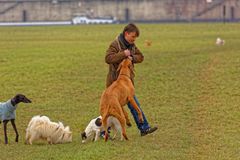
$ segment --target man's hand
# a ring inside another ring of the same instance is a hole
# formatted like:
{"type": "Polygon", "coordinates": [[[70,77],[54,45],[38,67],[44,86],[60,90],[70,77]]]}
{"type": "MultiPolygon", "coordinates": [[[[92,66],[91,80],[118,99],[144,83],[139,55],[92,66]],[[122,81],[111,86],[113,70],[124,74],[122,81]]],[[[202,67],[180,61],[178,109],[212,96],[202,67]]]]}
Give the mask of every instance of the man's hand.
{"type": "Polygon", "coordinates": [[[127,57],[131,55],[131,53],[127,48],[125,51],[124,49],[124,53],[126,57],[127,57]]]}
{"type": "Polygon", "coordinates": [[[128,60],[129,58],[132,62],[133,58],[132,56],[128,56],[128,60]]]}

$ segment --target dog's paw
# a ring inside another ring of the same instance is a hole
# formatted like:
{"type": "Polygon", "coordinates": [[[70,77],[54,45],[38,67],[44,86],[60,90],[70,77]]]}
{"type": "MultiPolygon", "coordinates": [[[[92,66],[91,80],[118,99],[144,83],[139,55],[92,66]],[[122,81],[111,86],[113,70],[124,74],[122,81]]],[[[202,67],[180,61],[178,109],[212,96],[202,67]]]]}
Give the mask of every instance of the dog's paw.
{"type": "Polygon", "coordinates": [[[17,133],[15,140],[15,142],[18,142],[19,138],[19,135],[17,133]]]}
{"type": "Polygon", "coordinates": [[[133,125],[129,122],[127,123],[126,123],[128,127],[131,127],[133,125]]]}

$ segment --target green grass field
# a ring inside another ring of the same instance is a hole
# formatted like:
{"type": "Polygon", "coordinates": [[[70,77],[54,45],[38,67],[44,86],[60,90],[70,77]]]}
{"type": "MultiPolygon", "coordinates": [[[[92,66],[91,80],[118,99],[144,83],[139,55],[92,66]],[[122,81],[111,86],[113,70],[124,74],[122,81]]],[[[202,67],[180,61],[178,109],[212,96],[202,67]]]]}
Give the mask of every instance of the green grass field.
{"type": "Polygon", "coordinates": [[[14,141],[15,136],[12,126],[8,124],[9,145],[5,146],[2,123],[0,129],[0,160],[58,160],[63,159],[70,160],[100,160],[104,159],[119,160],[233,160],[240,159],[240,81],[240,24],[213,24],[203,23],[201,24],[139,24],[141,34],[136,43],[144,54],[145,58],[144,62],[135,66],[136,72],[135,84],[136,88],[136,94],[151,125],[160,127],[156,133],[141,137],[127,108],[133,127],[126,129],[130,141],[109,141],[105,143],[102,139],[95,143],[90,142],[86,144],[81,143],[80,134],[85,128],[91,119],[99,115],[99,103],[101,94],[105,87],[105,81],[108,67],[104,60],[106,50],[113,39],[121,32],[124,25],[95,25],[48,27],[0,27],[0,101],[6,101],[17,93],[23,93],[33,100],[32,104],[20,104],[17,110],[16,124],[20,135],[20,141],[17,145],[14,141]],[[73,142],[68,144],[49,145],[43,141],[37,142],[32,146],[24,144],[25,138],[25,130],[31,117],[39,114],[49,116],[52,121],[62,121],[65,125],[69,125],[73,133],[73,142]],[[215,46],[216,37],[222,37],[227,43],[223,46],[215,46]],[[148,47],[144,45],[145,40],[152,40],[152,45],[148,47]]]}

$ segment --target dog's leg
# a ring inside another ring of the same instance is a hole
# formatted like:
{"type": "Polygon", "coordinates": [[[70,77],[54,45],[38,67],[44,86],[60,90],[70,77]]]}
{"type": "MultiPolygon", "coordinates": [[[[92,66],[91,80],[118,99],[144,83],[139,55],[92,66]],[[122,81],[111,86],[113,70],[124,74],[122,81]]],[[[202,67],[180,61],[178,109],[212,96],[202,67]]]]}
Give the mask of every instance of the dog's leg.
{"type": "Polygon", "coordinates": [[[115,139],[118,132],[119,131],[115,128],[118,128],[114,125],[112,125],[111,128],[112,129],[114,133],[112,139],[113,141],[115,139]]]}
{"type": "Polygon", "coordinates": [[[7,124],[9,120],[4,120],[3,122],[4,128],[4,132],[5,140],[5,144],[8,144],[7,129],[7,124]]]}
{"type": "Polygon", "coordinates": [[[123,140],[123,136],[127,141],[128,139],[126,132],[126,121],[125,117],[124,117],[124,113],[122,111],[121,116],[122,117],[123,117],[125,118],[123,118],[120,120],[120,124],[122,128],[121,133],[122,133],[121,136],[121,142],[123,140]]]}
{"type": "Polygon", "coordinates": [[[32,136],[29,140],[29,143],[31,146],[34,140],[34,138],[32,136]]]}
{"type": "Polygon", "coordinates": [[[25,144],[29,144],[29,141],[31,137],[31,131],[30,133],[29,129],[28,127],[26,131],[25,144]]]}
{"type": "Polygon", "coordinates": [[[106,143],[108,139],[108,131],[107,118],[109,117],[106,116],[102,118],[102,124],[104,128],[105,132],[105,136],[104,137],[106,143]]]}
{"type": "Polygon", "coordinates": [[[53,144],[52,139],[51,137],[47,137],[48,144],[52,145],[53,144]]]}
{"type": "Polygon", "coordinates": [[[95,143],[98,139],[100,135],[100,131],[96,131],[95,136],[95,140],[94,138],[95,143]]]}
{"type": "Polygon", "coordinates": [[[126,121],[127,126],[131,127],[132,126],[128,116],[128,114],[124,108],[122,106],[122,110],[124,114],[126,121]]]}
{"type": "Polygon", "coordinates": [[[26,133],[25,144],[29,144],[29,141],[31,137],[29,133],[29,132],[26,133]]]}
{"type": "MultiPolygon", "coordinates": [[[[121,111],[120,109],[118,113],[113,116],[116,118],[117,118],[121,126],[122,133],[121,136],[123,136],[127,141],[128,139],[128,138],[126,134],[126,120],[123,112],[121,108],[121,111]]],[[[123,139],[122,137],[121,140],[123,139]]]]}
{"type": "Polygon", "coordinates": [[[92,140],[94,143],[96,134],[94,131],[93,134],[93,138],[92,140]]]}
{"type": "Polygon", "coordinates": [[[33,142],[35,139],[35,138],[34,134],[30,136],[30,137],[28,142],[31,146],[33,142]]]}
{"type": "Polygon", "coordinates": [[[30,135],[29,133],[29,138],[28,142],[31,146],[32,144],[35,140],[41,139],[40,138],[40,137],[38,133],[36,131],[32,130],[30,133],[29,131],[30,135]]]}
{"type": "Polygon", "coordinates": [[[125,127],[126,121],[125,120],[120,122],[122,129],[120,133],[121,133],[121,141],[123,140],[123,136],[127,141],[128,139],[128,138],[126,134],[126,125],[125,127]]]}
{"type": "Polygon", "coordinates": [[[11,123],[16,134],[16,137],[15,142],[18,142],[19,136],[15,123],[15,120],[13,119],[11,119],[11,123]]]}
{"type": "Polygon", "coordinates": [[[138,114],[139,120],[142,124],[143,122],[143,118],[142,113],[135,101],[133,97],[128,97],[129,101],[137,112],[138,114]]]}

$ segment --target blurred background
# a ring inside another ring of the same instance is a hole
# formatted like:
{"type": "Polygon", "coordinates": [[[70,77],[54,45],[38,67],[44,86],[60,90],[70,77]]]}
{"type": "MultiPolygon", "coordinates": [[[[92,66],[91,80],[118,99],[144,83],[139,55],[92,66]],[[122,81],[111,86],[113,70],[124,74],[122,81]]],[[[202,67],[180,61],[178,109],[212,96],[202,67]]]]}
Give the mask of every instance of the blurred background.
{"type": "Polygon", "coordinates": [[[165,22],[216,22],[222,21],[225,22],[236,22],[240,21],[240,0],[0,0],[0,22],[24,22],[57,21],[68,21],[72,22],[73,19],[77,17],[83,17],[104,19],[114,19],[114,22],[122,23],[133,22],[144,22],[148,23],[165,22]]]}

